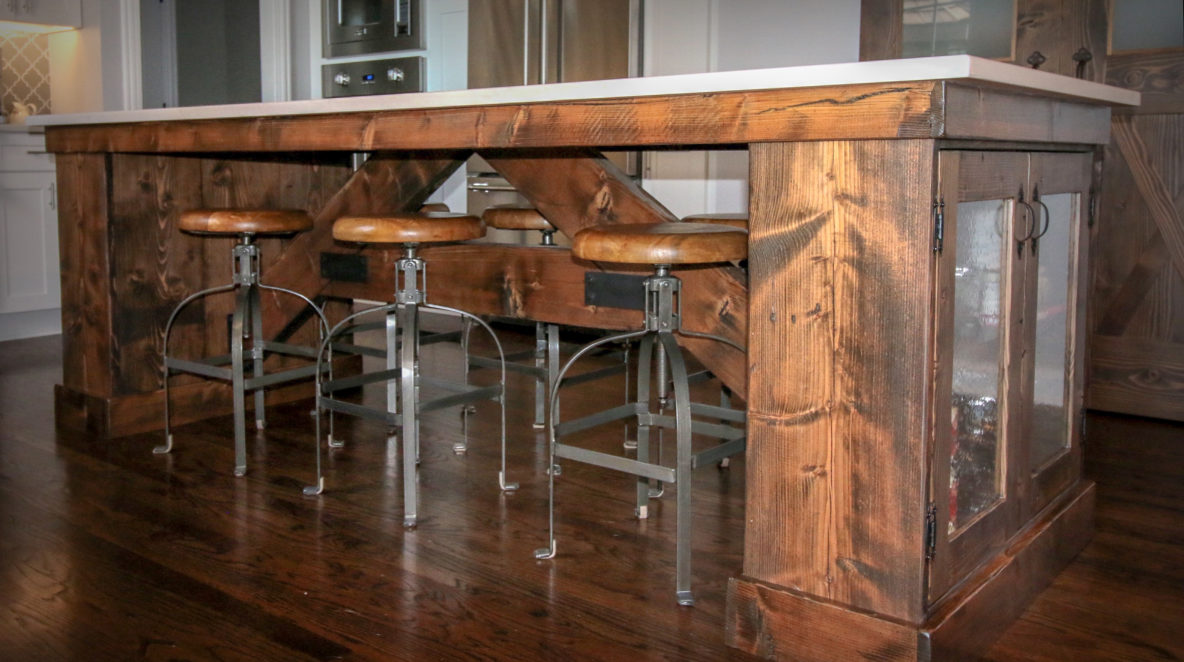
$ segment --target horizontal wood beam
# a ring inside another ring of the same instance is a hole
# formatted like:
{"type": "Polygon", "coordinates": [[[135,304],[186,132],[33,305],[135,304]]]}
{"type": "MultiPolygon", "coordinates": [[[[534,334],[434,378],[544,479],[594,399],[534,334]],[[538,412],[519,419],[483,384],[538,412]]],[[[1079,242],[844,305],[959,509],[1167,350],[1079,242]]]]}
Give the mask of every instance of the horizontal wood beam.
{"type": "Polygon", "coordinates": [[[916,82],[662,96],[573,102],[403,110],[325,115],[48,127],[46,148],[54,152],[358,151],[566,147],[629,147],[706,144],[740,144],[758,141],[809,140],[834,137],[837,125],[850,138],[930,137],[936,124],[934,91],[940,82],[916,82]]]}

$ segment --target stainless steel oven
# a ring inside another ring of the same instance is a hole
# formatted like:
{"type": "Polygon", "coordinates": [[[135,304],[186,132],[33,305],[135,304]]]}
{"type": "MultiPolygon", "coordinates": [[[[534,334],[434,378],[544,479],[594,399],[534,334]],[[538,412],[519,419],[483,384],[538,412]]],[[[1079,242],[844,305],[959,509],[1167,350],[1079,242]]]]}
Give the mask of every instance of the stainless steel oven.
{"type": "Polygon", "coordinates": [[[402,50],[422,49],[424,45],[424,28],[421,10],[421,0],[322,0],[323,10],[323,57],[332,57],[402,50]]]}

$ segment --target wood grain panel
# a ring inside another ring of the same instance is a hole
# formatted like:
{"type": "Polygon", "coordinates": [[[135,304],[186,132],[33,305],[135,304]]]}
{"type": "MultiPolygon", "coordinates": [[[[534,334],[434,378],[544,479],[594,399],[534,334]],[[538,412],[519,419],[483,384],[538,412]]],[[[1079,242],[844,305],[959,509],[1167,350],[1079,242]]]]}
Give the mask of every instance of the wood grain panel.
{"type": "Polygon", "coordinates": [[[1165,49],[1161,51],[1142,51],[1112,54],[1107,57],[1105,83],[1141,92],[1142,102],[1140,106],[1120,111],[1124,113],[1145,114],[1176,113],[1184,112],[1184,49],[1165,49]]]}
{"type": "Polygon", "coordinates": [[[1093,106],[1044,97],[1020,96],[986,88],[947,84],[945,122],[942,137],[972,139],[987,135],[995,139],[1057,143],[1104,144],[1109,140],[1110,108],[1103,106],[1093,106]]]}
{"type": "Polygon", "coordinates": [[[110,157],[99,154],[63,154],[56,157],[58,196],[59,250],[61,265],[61,295],[64,362],[63,385],[80,392],[107,395],[112,391],[112,338],[110,260],[108,248],[110,157]]]}
{"type": "Polygon", "coordinates": [[[897,59],[902,56],[903,24],[903,0],[861,0],[859,61],[897,59]]]}
{"type": "Polygon", "coordinates": [[[1172,264],[1180,275],[1184,277],[1184,220],[1176,206],[1172,194],[1164,180],[1152,163],[1149,150],[1128,116],[1115,117],[1113,124],[1114,140],[1125,161],[1133,174],[1135,183],[1146,204],[1170,256],[1172,264]]]}
{"type": "MultiPolygon", "coordinates": [[[[567,154],[522,156],[482,152],[491,165],[567,236],[572,236],[582,228],[605,223],[641,223],[674,222],[677,218],[612,162],[601,156],[586,152],[572,152],[567,154]]],[[[697,269],[679,269],[675,272],[684,282],[681,297],[683,327],[692,331],[723,336],[744,347],[747,343],[747,289],[742,272],[731,266],[697,269]]],[[[722,343],[680,336],[680,342],[741,398],[748,392],[744,353],[722,343]]]]}
{"type": "Polygon", "coordinates": [[[752,146],[750,226],[750,368],[748,510],[765,514],[746,529],[745,574],[752,578],[914,622],[922,618],[924,569],[922,553],[925,466],[926,398],[930,350],[927,330],[931,313],[932,198],[935,184],[934,144],[930,142],[825,142],[752,146]]]}
{"type": "Polygon", "coordinates": [[[948,596],[923,622],[904,623],[817,600],[794,591],[762,584],[747,577],[730,579],[728,589],[728,609],[725,619],[727,644],[768,660],[884,660],[926,662],[933,660],[976,660],[1028,605],[1085,546],[1093,535],[1094,485],[1088,482],[1073,490],[1041,518],[1013,539],[1005,553],[965,582],[961,588],[948,596]]]}
{"type": "MultiPolygon", "coordinates": [[[[357,247],[343,247],[332,241],[331,230],[333,221],[344,215],[360,215],[416,209],[467,157],[467,153],[435,153],[398,157],[382,153],[372,157],[335,193],[315,212],[313,229],[297,236],[287,245],[281,257],[267,267],[267,276],[270,283],[297,291],[311,297],[321,293],[328,283],[320,276],[320,253],[325,250],[358,251],[357,247]]],[[[271,337],[281,329],[298,313],[299,305],[285,299],[276,302],[278,313],[264,318],[264,336],[271,337]]]]}
{"type": "MultiPolygon", "coordinates": [[[[420,254],[427,264],[429,287],[426,295],[428,303],[458,308],[474,314],[533,320],[584,327],[621,330],[640,327],[643,323],[640,311],[584,305],[584,275],[595,267],[575,262],[567,248],[482,243],[427,246],[420,248],[420,254]]],[[[395,290],[393,262],[400,254],[396,251],[369,250],[363,251],[368,259],[369,276],[366,283],[332,282],[325,292],[335,296],[385,301],[392,299],[395,290]]]]}
{"type": "Polygon", "coordinates": [[[551,147],[628,147],[699,144],[733,144],[772,140],[807,140],[832,137],[837,125],[850,138],[930,137],[936,123],[933,93],[939,82],[914,82],[668,96],[577,102],[408,110],[313,116],[209,120],[47,128],[47,146],[53,152],[176,152],[386,150],[432,150],[551,147]]]}
{"type": "Polygon", "coordinates": [[[1066,63],[1067,56],[1065,53],[1062,12],[1062,0],[1016,0],[1016,31],[1014,57],[1013,62],[1020,66],[1031,67],[1027,60],[1034,52],[1039,51],[1047,60],[1037,68],[1043,71],[1072,75],[1071,68],[1066,63]]]}
{"type": "MultiPolygon", "coordinates": [[[[207,245],[203,239],[180,232],[176,224],[181,211],[202,206],[201,159],[135,155],[112,155],[111,220],[108,229],[111,245],[111,278],[113,395],[122,395],[161,388],[161,343],[169,314],[183,298],[208,286],[204,273],[207,245]]],[[[171,348],[181,356],[205,356],[204,301],[198,301],[174,326],[171,348]]],[[[178,383],[193,381],[196,377],[178,377],[178,383]]],[[[221,264],[230,260],[224,252],[221,264]]],[[[227,347],[222,333],[222,348],[227,347]]]]}
{"type": "Polygon", "coordinates": [[[1184,390],[1184,345],[1174,342],[1139,338],[1093,335],[1090,346],[1091,368],[1087,399],[1090,408],[1180,421],[1184,419],[1184,409],[1181,405],[1180,395],[1184,390]]]}

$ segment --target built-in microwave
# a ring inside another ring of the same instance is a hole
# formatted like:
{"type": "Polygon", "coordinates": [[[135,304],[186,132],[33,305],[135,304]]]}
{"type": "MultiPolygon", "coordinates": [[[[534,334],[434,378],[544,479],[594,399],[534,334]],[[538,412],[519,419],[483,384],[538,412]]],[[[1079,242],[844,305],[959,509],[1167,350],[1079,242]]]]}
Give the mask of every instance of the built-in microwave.
{"type": "Polygon", "coordinates": [[[424,48],[423,19],[421,11],[421,0],[323,0],[323,57],[332,57],[391,51],[420,49],[424,48]]]}

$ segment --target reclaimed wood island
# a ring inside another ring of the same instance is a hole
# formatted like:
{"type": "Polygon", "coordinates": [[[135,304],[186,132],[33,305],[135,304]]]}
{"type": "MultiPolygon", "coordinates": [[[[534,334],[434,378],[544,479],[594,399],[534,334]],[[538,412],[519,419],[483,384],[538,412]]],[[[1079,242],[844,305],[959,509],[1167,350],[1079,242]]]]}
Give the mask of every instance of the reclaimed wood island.
{"type": "MultiPolygon", "coordinates": [[[[729,584],[726,636],[732,647],[779,659],[964,659],[985,647],[1090,539],[1094,486],[1080,475],[1087,257],[1097,169],[1096,148],[1108,142],[1110,106],[1139,103],[1133,92],[966,56],[936,58],[392,96],[39,117],[57,161],[62,268],[64,372],[56,397],[59,424],[114,436],[158,428],[162,420],[159,346],[167,313],[185,294],[226,279],[226,245],[182,235],[174,225],[185,208],[243,206],[305,209],[317,220],[313,230],[289,240],[266,239],[264,275],[269,282],[312,295],[383,300],[394,290],[386,254],[334,244],[328,231],[336,216],[414,209],[473,152],[481,154],[567,235],[596,223],[672,221],[673,215],[602,155],[613,149],[746,149],[750,159],[749,273],[732,266],[685,272],[684,327],[731,338],[749,349],[746,355],[719,344],[688,342],[688,348],[749,404],[744,572],[729,584]],[[360,169],[349,166],[354,152],[371,153],[360,169]]],[[[637,312],[585,305],[584,275],[601,266],[574,262],[567,251],[544,247],[466,244],[426,248],[435,302],[483,314],[603,328],[638,327],[637,312]]],[[[231,399],[220,385],[197,381],[174,389],[177,421],[226,413],[231,399]]],[[[227,312],[209,309],[180,322],[173,341],[202,348],[201,328],[227,312]]],[[[266,314],[265,336],[287,334],[300,320],[278,304],[266,314]]]]}

